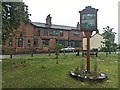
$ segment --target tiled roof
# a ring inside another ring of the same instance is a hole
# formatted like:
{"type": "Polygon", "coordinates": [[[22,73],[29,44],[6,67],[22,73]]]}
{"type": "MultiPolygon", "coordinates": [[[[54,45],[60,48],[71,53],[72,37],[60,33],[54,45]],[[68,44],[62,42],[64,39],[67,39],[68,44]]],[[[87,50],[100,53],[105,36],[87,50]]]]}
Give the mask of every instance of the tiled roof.
{"type": "MultiPolygon", "coordinates": [[[[62,25],[59,25],[51,24],[53,25],[49,28],[60,29],[70,30],[75,29],[77,28],[75,27],[62,25]]],[[[44,23],[36,22],[32,22],[33,25],[37,27],[46,27],[48,26],[44,23]]]]}

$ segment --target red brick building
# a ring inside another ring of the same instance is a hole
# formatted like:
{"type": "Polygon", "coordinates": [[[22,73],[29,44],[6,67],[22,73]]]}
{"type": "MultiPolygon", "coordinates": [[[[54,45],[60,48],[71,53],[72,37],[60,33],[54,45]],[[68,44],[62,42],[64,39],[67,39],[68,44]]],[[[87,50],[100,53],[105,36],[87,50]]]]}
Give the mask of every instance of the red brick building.
{"type": "Polygon", "coordinates": [[[47,52],[49,48],[51,50],[49,51],[54,51],[56,43],[62,44],[64,47],[71,46],[77,48],[82,49],[83,36],[81,31],[80,33],[80,27],[79,22],[77,26],[77,27],[66,26],[62,25],[58,25],[52,24],[51,19],[52,18],[49,14],[46,19],[46,23],[32,22],[28,25],[25,25],[23,22],[20,26],[17,31],[16,36],[15,38],[8,38],[8,40],[6,40],[6,44],[4,52],[7,53],[27,53],[32,51],[37,52],[47,52]]]}

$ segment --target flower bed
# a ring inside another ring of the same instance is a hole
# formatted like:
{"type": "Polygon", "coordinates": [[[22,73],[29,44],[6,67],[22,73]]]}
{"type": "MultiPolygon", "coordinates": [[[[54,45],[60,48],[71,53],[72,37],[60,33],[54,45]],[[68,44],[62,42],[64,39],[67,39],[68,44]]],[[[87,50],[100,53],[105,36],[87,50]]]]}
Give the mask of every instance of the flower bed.
{"type": "Polygon", "coordinates": [[[87,72],[85,71],[80,74],[81,73],[77,74],[79,73],[75,73],[75,71],[70,71],[70,75],[74,78],[81,81],[89,81],[98,82],[102,82],[108,79],[108,75],[107,74],[102,72],[100,74],[99,72],[97,76],[93,74],[95,73],[91,71],[92,72],[87,72]]]}

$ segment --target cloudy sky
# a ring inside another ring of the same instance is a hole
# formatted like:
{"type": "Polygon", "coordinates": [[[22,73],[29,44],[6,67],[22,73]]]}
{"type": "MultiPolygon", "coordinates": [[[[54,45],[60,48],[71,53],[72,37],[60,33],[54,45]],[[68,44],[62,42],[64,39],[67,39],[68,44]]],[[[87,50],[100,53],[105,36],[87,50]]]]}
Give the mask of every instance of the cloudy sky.
{"type": "MultiPolygon", "coordinates": [[[[76,27],[78,21],[79,23],[80,19],[80,16],[79,11],[81,11],[87,6],[92,6],[94,8],[99,9],[98,12],[98,28],[101,34],[103,31],[103,27],[105,27],[109,25],[112,28],[114,28],[114,30],[117,34],[118,32],[118,3],[120,0],[23,0],[28,6],[29,10],[29,14],[30,13],[33,15],[29,18],[34,22],[40,22],[45,23],[46,16],[49,14],[51,14],[52,18],[52,23],[54,24],[63,25],[72,26],[76,27]]],[[[118,42],[117,38],[118,34],[116,36],[116,42],[118,42]]]]}

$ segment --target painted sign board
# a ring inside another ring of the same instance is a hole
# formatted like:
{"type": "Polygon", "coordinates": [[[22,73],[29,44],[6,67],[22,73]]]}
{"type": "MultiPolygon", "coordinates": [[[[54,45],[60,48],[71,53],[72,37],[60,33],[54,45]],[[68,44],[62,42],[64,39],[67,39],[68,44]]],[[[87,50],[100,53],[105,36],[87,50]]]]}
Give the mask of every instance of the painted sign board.
{"type": "Polygon", "coordinates": [[[86,8],[81,11],[79,11],[80,13],[80,30],[87,31],[92,31],[95,30],[93,31],[97,30],[97,13],[98,9],[92,8],[91,6],[87,6],[86,8]]]}
{"type": "Polygon", "coordinates": [[[96,15],[94,14],[83,14],[82,17],[81,28],[84,29],[95,29],[96,25],[96,15]]]}

